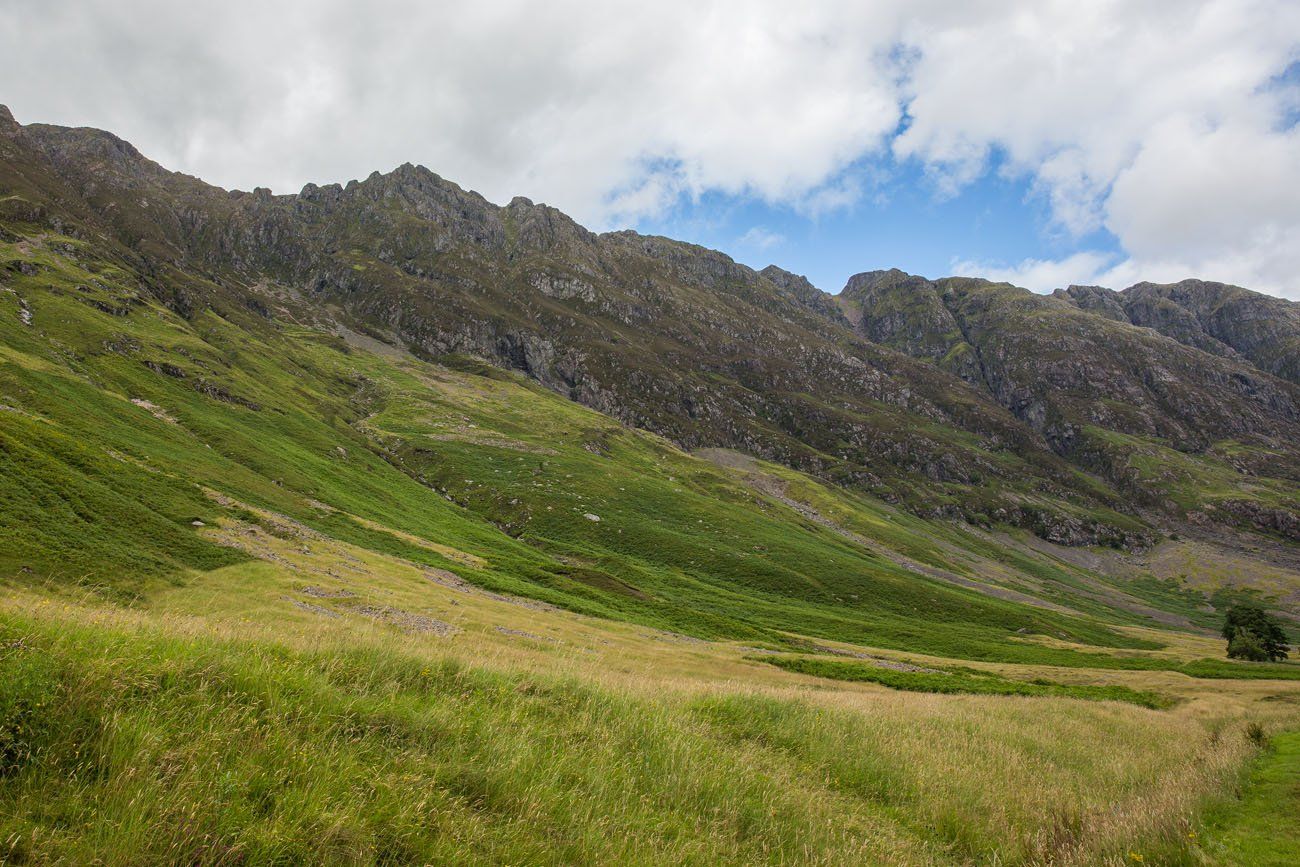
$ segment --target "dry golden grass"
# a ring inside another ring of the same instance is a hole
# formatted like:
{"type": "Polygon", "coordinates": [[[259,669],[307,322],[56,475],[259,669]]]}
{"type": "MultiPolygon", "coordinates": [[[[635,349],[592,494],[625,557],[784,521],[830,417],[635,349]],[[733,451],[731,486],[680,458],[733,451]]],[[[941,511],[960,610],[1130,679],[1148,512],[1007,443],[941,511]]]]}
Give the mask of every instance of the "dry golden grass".
{"type": "MultiPolygon", "coordinates": [[[[280,538],[250,525],[232,523],[204,530],[265,558],[204,574],[134,610],[15,590],[0,600],[0,611],[80,626],[269,647],[310,655],[371,651],[440,666],[448,660],[511,678],[526,676],[577,683],[625,702],[673,732],[671,749],[689,757],[705,740],[721,738],[736,759],[832,830],[806,838],[796,861],[833,863],[852,854],[883,863],[959,862],[1069,864],[1124,863],[1132,851],[1150,862],[1195,863],[1194,833],[1202,810],[1228,796],[1256,747],[1245,734],[1248,720],[1272,732],[1300,726],[1300,683],[1275,681],[1198,680],[1176,672],[1069,669],[980,663],[970,665],[1016,677],[1048,676],[1062,683],[1121,684],[1181,698],[1172,710],[1154,711],[1126,704],[1067,699],[936,695],[897,692],[871,684],[843,683],[794,674],[743,658],[753,650],[733,644],[700,642],[640,626],[603,621],[429,580],[428,569],[326,538],[280,538]],[[453,624],[459,632],[449,637],[409,633],[355,613],[360,605],[381,606],[453,624]]],[[[1218,651],[1210,641],[1186,635],[1161,653],[1189,660],[1218,651]]],[[[623,833],[641,817],[581,815],[582,792],[574,792],[574,821],[604,822],[609,833],[623,833]]],[[[724,851],[681,844],[673,860],[689,861],[718,856],[724,851]]],[[[950,661],[876,648],[879,656],[938,665],[950,661]]],[[[779,861],[791,853],[777,846],[770,854],[779,861]]],[[[683,757],[678,768],[699,768],[683,757]]]]}

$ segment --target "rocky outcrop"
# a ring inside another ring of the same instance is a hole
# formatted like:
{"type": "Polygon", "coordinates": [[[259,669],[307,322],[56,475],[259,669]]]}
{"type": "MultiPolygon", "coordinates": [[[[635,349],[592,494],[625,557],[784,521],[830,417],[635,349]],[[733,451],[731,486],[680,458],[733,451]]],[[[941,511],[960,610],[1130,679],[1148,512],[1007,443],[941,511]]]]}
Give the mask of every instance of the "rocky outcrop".
{"type": "Polygon", "coordinates": [[[1063,300],[1079,308],[1118,322],[1126,322],[1130,321],[1122,303],[1120,294],[1105,287],[1072,285],[1064,289],[1058,289],[1053,292],[1053,297],[1063,300]]]}
{"type": "Polygon", "coordinates": [[[1218,354],[1243,357],[1266,372],[1300,384],[1300,304],[1224,284],[1195,280],[1185,280],[1175,284],[1140,283],[1121,292],[1125,309],[1134,324],[1152,328],[1183,343],[1218,354]]]}
{"type": "MultiPolygon", "coordinates": [[[[1223,474],[1237,474],[1242,496],[1235,516],[1220,513],[1227,522],[1285,535],[1289,513],[1261,506],[1252,493],[1257,476],[1293,489],[1300,438],[1300,388],[1257,368],[1250,359],[1203,331],[1190,311],[1159,293],[1074,286],[1046,298],[1008,285],[963,277],[932,281],[894,271],[865,273],[850,279],[842,302],[855,307],[859,332],[949,370],[960,353],[978,361],[979,376],[965,375],[1042,437],[1056,453],[1116,486],[1137,505],[1181,515],[1178,502],[1202,496],[1208,501],[1222,498],[1223,474]],[[1203,476],[1188,475],[1190,465],[1180,459],[1176,471],[1161,473],[1151,466],[1177,452],[1204,463],[1203,476]],[[1160,329],[1134,326],[1130,314],[1149,322],[1156,307],[1163,311],[1160,329]],[[1216,479],[1215,487],[1197,488],[1199,478],[1216,479]]],[[[1104,535],[1057,515],[1033,527],[1044,538],[1104,540],[1104,535]]],[[[1027,526],[1035,522],[1023,514],[1016,522],[1027,526]]]]}
{"type": "Polygon", "coordinates": [[[851,277],[839,297],[841,306],[851,318],[858,332],[872,341],[889,346],[911,356],[931,361],[970,383],[985,384],[977,348],[967,340],[960,323],[945,303],[941,287],[932,281],[894,269],[861,273],[851,277]]]}
{"type": "Polygon", "coordinates": [[[794,274],[775,265],[769,265],[758,273],[768,280],[796,302],[830,319],[847,325],[847,321],[837,303],[836,298],[812,285],[805,276],[794,274]]]}
{"type": "Polygon", "coordinates": [[[1238,522],[1248,527],[1286,538],[1292,541],[1300,542],[1300,515],[1290,510],[1268,505],[1252,500],[1225,500],[1215,504],[1215,511],[1226,513],[1238,522]]]}
{"type": "Polygon", "coordinates": [[[1113,320],[1149,328],[1179,342],[1214,355],[1243,360],[1265,372],[1300,384],[1300,304],[1225,284],[1190,279],[1172,284],[1139,283],[1120,292],[1093,286],[1074,286],[1054,292],[1054,296],[1083,309],[1113,320]]]}
{"type": "Polygon", "coordinates": [[[1277,442],[1293,434],[1300,415],[1300,389],[1259,370],[1226,346],[1218,359],[1128,322],[1118,293],[1096,287],[1072,287],[1048,298],[1005,284],[961,277],[930,281],[897,272],[872,272],[851,278],[843,294],[860,306],[859,331],[908,353],[949,367],[958,351],[978,359],[984,385],[997,401],[1034,429],[1042,432],[1060,453],[1068,454],[1077,428],[1094,425],[1130,434],[1164,438],[1182,448],[1199,449],[1218,439],[1262,434],[1277,442]]]}

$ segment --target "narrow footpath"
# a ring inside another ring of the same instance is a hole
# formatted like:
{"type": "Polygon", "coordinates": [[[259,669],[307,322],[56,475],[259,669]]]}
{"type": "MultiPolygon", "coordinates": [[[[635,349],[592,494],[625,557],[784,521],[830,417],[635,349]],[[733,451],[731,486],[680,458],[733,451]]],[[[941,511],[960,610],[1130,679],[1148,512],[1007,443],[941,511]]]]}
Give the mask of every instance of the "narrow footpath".
{"type": "Polygon", "coordinates": [[[1223,865],[1249,865],[1253,867],[1293,867],[1300,864],[1300,731],[1276,735],[1269,748],[1261,755],[1244,788],[1241,800],[1224,810],[1209,817],[1204,833],[1203,848],[1215,863],[1223,865]]]}

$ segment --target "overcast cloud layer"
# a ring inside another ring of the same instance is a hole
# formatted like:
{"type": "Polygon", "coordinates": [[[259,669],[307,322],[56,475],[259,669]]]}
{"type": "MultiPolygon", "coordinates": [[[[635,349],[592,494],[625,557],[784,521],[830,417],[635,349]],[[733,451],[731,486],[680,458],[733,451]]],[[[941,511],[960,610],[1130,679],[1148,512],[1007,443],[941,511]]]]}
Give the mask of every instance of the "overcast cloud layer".
{"type": "Polygon", "coordinates": [[[3,0],[0,4],[0,97],[20,119],[99,126],[118,132],[160,162],[228,187],[295,191],[308,181],[346,180],[415,160],[499,202],[519,193],[555,204],[596,229],[626,225],[710,192],[786,205],[813,220],[842,208],[871,206],[868,178],[917,161],[938,197],[953,195],[991,170],[1026,180],[1047,205],[1048,231],[1079,239],[1110,232],[1121,251],[1082,248],[1060,261],[954,262],[954,270],[1000,277],[1041,291],[1073,282],[1123,286],[1141,279],[1167,281],[1193,274],[1300,298],[1300,3],[1289,0],[942,2],[588,2],[199,2],[3,0]]]}

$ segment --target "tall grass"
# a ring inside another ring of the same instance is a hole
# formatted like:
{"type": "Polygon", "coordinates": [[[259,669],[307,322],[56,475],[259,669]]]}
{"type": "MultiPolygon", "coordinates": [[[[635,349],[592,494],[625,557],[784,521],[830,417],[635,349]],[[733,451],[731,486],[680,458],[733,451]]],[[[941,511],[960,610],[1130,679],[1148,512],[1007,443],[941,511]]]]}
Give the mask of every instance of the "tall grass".
{"type": "Polygon", "coordinates": [[[839,795],[759,749],[708,737],[698,721],[670,702],[646,700],[561,679],[506,675],[374,648],[297,654],[271,645],[236,645],[131,632],[107,632],[6,618],[0,655],[0,756],[0,836],[7,860],[128,863],[701,863],[812,860],[855,861],[872,851],[898,863],[929,863],[943,848],[897,826],[872,802],[839,795]]]}
{"type": "Polygon", "coordinates": [[[175,633],[163,619],[95,614],[49,605],[32,614],[0,614],[0,836],[8,861],[87,863],[775,863],[1116,863],[1132,848],[1172,863],[1196,863],[1187,835],[1200,804],[1226,788],[1253,747],[1238,727],[1208,726],[1195,716],[1064,699],[815,692],[802,695],[719,685],[685,691],[605,677],[596,668],[574,677],[483,668],[391,638],[359,642],[344,634],[292,646],[248,635],[227,640],[175,633]]]}

